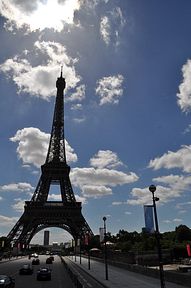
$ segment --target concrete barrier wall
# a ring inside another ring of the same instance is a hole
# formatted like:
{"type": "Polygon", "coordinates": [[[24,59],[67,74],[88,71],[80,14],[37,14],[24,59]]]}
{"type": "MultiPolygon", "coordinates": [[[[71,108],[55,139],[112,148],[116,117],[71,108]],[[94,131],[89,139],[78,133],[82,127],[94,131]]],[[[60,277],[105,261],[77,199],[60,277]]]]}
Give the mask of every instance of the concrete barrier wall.
{"type": "Polygon", "coordinates": [[[71,270],[73,269],[70,269],[70,268],[66,263],[63,258],[64,257],[61,257],[61,261],[63,264],[73,283],[77,288],[83,288],[83,286],[76,274],[71,270]]]}

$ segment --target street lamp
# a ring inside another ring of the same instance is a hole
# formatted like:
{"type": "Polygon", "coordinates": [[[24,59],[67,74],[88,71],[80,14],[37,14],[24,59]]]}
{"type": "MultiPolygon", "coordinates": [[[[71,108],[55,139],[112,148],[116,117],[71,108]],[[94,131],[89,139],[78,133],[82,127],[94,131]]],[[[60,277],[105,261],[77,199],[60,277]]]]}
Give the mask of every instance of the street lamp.
{"type": "Polygon", "coordinates": [[[107,281],[108,279],[108,269],[107,256],[107,252],[106,237],[106,219],[108,218],[104,217],[103,216],[104,226],[104,249],[105,263],[105,277],[107,281]]]}
{"type": "Polygon", "coordinates": [[[156,205],[156,201],[159,201],[159,198],[154,196],[154,192],[156,191],[156,187],[155,185],[151,185],[150,184],[149,189],[152,194],[153,206],[154,210],[155,226],[156,230],[155,233],[157,242],[158,254],[159,264],[160,274],[161,288],[165,288],[164,273],[163,268],[162,257],[162,253],[160,241],[160,235],[158,223],[157,214],[156,205]]]}
{"type": "Polygon", "coordinates": [[[81,233],[80,236],[79,241],[79,245],[80,259],[80,265],[81,263],[81,233]]]}

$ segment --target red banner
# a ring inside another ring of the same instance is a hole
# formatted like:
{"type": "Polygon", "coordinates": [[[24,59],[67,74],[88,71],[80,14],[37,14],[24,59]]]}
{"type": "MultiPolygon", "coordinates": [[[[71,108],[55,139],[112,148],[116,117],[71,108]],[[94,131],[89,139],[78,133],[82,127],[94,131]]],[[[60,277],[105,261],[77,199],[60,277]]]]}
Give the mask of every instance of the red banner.
{"type": "Polygon", "coordinates": [[[187,252],[189,257],[191,257],[191,253],[190,244],[188,244],[186,245],[187,249],[187,252]]]}
{"type": "Polygon", "coordinates": [[[84,243],[85,245],[89,245],[89,236],[88,232],[85,236],[84,243]]]}

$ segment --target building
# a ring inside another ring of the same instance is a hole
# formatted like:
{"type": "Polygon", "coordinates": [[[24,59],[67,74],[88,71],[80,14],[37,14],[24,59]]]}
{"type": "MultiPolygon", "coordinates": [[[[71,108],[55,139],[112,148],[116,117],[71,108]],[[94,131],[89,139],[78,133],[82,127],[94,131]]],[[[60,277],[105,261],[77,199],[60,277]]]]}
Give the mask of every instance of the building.
{"type": "Polygon", "coordinates": [[[44,232],[44,246],[48,246],[49,245],[49,241],[50,231],[46,230],[44,232]]]}

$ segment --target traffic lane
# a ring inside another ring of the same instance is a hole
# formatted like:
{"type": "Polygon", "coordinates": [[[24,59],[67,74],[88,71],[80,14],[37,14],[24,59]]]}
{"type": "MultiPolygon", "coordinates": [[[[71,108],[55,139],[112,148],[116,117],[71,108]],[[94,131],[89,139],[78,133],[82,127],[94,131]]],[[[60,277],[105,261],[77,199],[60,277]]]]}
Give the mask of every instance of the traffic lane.
{"type": "Polygon", "coordinates": [[[34,271],[32,275],[19,275],[19,270],[22,266],[24,264],[30,264],[32,263],[32,259],[24,258],[0,264],[0,274],[4,274],[12,276],[15,280],[15,288],[40,288],[44,287],[51,288],[55,287],[59,288],[63,288],[63,286],[67,288],[74,288],[73,284],[62,263],[59,256],[55,256],[55,260],[53,263],[55,264],[46,264],[46,262],[47,256],[43,255],[40,255],[39,259],[40,261],[40,265],[33,265],[33,267],[34,271]],[[49,281],[40,281],[36,280],[37,269],[44,266],[49,267],[52,271],[52,279],[49,281]]]}

